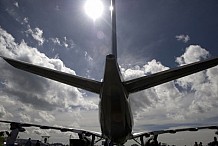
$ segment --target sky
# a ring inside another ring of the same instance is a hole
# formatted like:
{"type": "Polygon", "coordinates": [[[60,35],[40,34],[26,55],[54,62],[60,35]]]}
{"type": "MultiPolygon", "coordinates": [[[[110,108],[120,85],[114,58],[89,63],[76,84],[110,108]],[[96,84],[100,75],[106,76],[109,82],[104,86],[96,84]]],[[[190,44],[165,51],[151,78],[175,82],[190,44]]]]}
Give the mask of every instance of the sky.
{"type": "MultiPolygon", "coordinates": [[[[88,17],[84,10],[85,0],[0,0],[0,55],[19,60],[84,77],[100,81],[103,79],[105,56],[110,53],[111,43],[111,24],[109,6],[111,1],[103,0],[104,6],[103,16],[94,21],[88,17]]],[[[202,0],[183,1],[175,0],[162,0],[158,1],[148,0],[120,0],[116,2],[117,14],[117,29],[118,61],[123,76],[125,80],[136,78],[201,60],[218,56],[218,4],[217,0],[206,1],[202,0]]],[[[100,131],[98,116],[98,105],[99,99],[98,95],[73,87],[34,75],[15,69],[0,58],[0,119],[21,122],[78,128],[100,131]]],[[[134,131],[139,132],[186,127],[210,125],[217,125],[218,115],[218,66],[210,69],[130,95],[130,99],[135,123],[134,131]]],[[[180,145],[193,145],[195,141],[202,141],[204,145],[213,140],[214,131],[203,130],[202,132],[185,132],[173,135],[166,134],[159,137],[162,142],[180,145]]],[[[77,136],[71,133],[62,133],[52,130],[42,130],[35,128],[28,128],[26,132],[19,135],[20,138],[32,137],[39,140],[42,135],[51,135],[50,142],[60,141],[67,144],[68,138],[77,136]]],[[[8,124],[0,124],[0,130],[8,129],[8,124]]]]}

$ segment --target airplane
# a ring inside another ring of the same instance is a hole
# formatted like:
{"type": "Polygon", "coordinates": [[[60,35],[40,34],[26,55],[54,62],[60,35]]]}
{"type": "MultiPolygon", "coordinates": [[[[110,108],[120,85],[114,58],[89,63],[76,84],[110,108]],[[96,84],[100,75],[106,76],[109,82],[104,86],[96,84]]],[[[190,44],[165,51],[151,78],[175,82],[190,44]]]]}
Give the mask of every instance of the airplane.
{"type": "Polygon", "coordinates": [[[163,130],[147,132],[132,133],[133,123],[133,117],[131,109],[129,102],[129,95],[133,93],[153,87],[185,76],[196,73],[198,72],[218,65],[218,57],[215,58],[197,62],[160,72],[153,74],[125,81],[123,78],[118,65],[117,58],[117,48],[116,25],[116,11],[115,0],[111,0],[111,4],[113,8],[111,17],[112,21],[112,43],[111,54],[106,55],[105,69],[104,74],[103,81],[97,81],[66,73],[35,65],[24,62],[1,56],[4,60],[15,68],[41,76],[50,79],[69,85],[92,92],[98,94],[100,98],[99,107],[99,119],[101,128],[101,132],[96,132],[87,130],[71,128],[56,127],[41,125],[27,123],[23,123],[3,120],[0,120],[0,122],[9,123],[16,123],[23,127],[38,127],[42,129],[50,129],[59,130],[62,132],[72,132],[80,134],[78,135],[92,136],[91,145],[94,145],[95,141],[95,137],[99,137],[100,139],[104,139],[108,142],[118,145],[121,145],[132,139],[136,141],[137,138],[141,138],[139,144],[143,146],[144,142],[143,138],[145,137],[156,136],[160,134],[169,133],[175,133],[185,131],[195,131],[203,129],[218,129],[217,125],[197,127],[191,128],[186,128],[167,130],[163,130]]]}

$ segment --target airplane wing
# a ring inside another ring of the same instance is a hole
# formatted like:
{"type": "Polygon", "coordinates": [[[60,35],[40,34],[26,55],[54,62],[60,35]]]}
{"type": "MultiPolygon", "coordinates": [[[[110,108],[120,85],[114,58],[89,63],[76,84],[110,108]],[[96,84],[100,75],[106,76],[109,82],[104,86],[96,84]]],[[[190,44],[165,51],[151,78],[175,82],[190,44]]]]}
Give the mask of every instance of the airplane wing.
{"type": "Polygon", "coordinates": [[[92,92],[100,94],[98,93],[100,93],[101,84],[102,83],[97,81],[84,78],[70,74],[54,70],[47,68],[34,65],[30,64],[25,62],[19,61],[5,57],[0,56],[5,60],[5,61],[16,68],[29,72],[36,74],[40,76],[44,77],[69,85],[83,89],[92,92]]]}
{"type": "Polygon", "coordinates": [[[201,61],[197,62],[182,66],[177,68],[171,69],[153,74],[146,76],[145,76],[138,78],[123,82],[124,85],[129,93],[133,93],[136,92],[152,87],[177,79],[194,73],[210,68],[215,66],[218,65],[218,58],[213,58],[215,59],[210,59],[205,61],[201,61]]]}
{"type": "Polygon", "coordinates": [[[62,132],[71,132],[79,134],[83,134],[87,136],[89,136],[93,135],[100,138],[103,138],[102,133],[93,131],[86,130],[80,129],[70,128],[58,127],[48,126],[35,124],[25,123],[17,122],[2,120],[0,120],[1,123],[6,123],[10,124],[11,123],[15,123],[19,125],[19,126],[23,128],[27,127],[25,128],[30,127],[37,127],[41,129],[47,129],[58,130],[62,132]]]}
{"type": "Polygon", "coordinates": [[[170,134],[174,134],[178,132],[190,131],[192,132],[204,129],[217,130],[218,130],[218,126],[199,126],[201,127],[187,128],[175,129],[165,130],[153,131],[149,132],[145,132],[133,133],[132,136],[131,135],[129,139],[133,139],[144,136],[147,137],[149,137],[153,135],[157,135],[169,133],[170,134]]]}

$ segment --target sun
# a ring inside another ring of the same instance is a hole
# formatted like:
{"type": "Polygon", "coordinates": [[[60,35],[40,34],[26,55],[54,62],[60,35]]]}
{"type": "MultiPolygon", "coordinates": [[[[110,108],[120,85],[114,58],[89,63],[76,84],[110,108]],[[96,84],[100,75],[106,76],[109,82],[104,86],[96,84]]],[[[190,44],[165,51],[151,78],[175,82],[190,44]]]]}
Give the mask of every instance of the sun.
{"type": "Polygon", "coordinates": [[[87,0],[85,4],[85,11],[89,17],[91,17],[94,21],[98,18],[101,17],[101,16],[103,12],[103,8],[104,10],[103,4],[101,0],[87,0]]]}

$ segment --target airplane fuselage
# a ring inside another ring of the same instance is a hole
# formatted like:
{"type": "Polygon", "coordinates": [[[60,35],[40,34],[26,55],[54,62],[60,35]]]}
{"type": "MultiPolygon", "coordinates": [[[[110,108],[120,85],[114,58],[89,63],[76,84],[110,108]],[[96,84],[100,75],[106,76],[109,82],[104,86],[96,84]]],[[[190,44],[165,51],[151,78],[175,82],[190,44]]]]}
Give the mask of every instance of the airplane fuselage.
{"type": "Polygon", "coordinates": [[[102,134],[113,142],[116,143],[125,143],[130,135],[132,131],[133,121],[131,109],[129,104],[128,93],[122,83],[123,80],[116,59],[114,55],[107,55],[106,59],[105,72],[102,86],[100,94],[99,112],[100,118],[100,122],[101,126],[102,134]]]}

